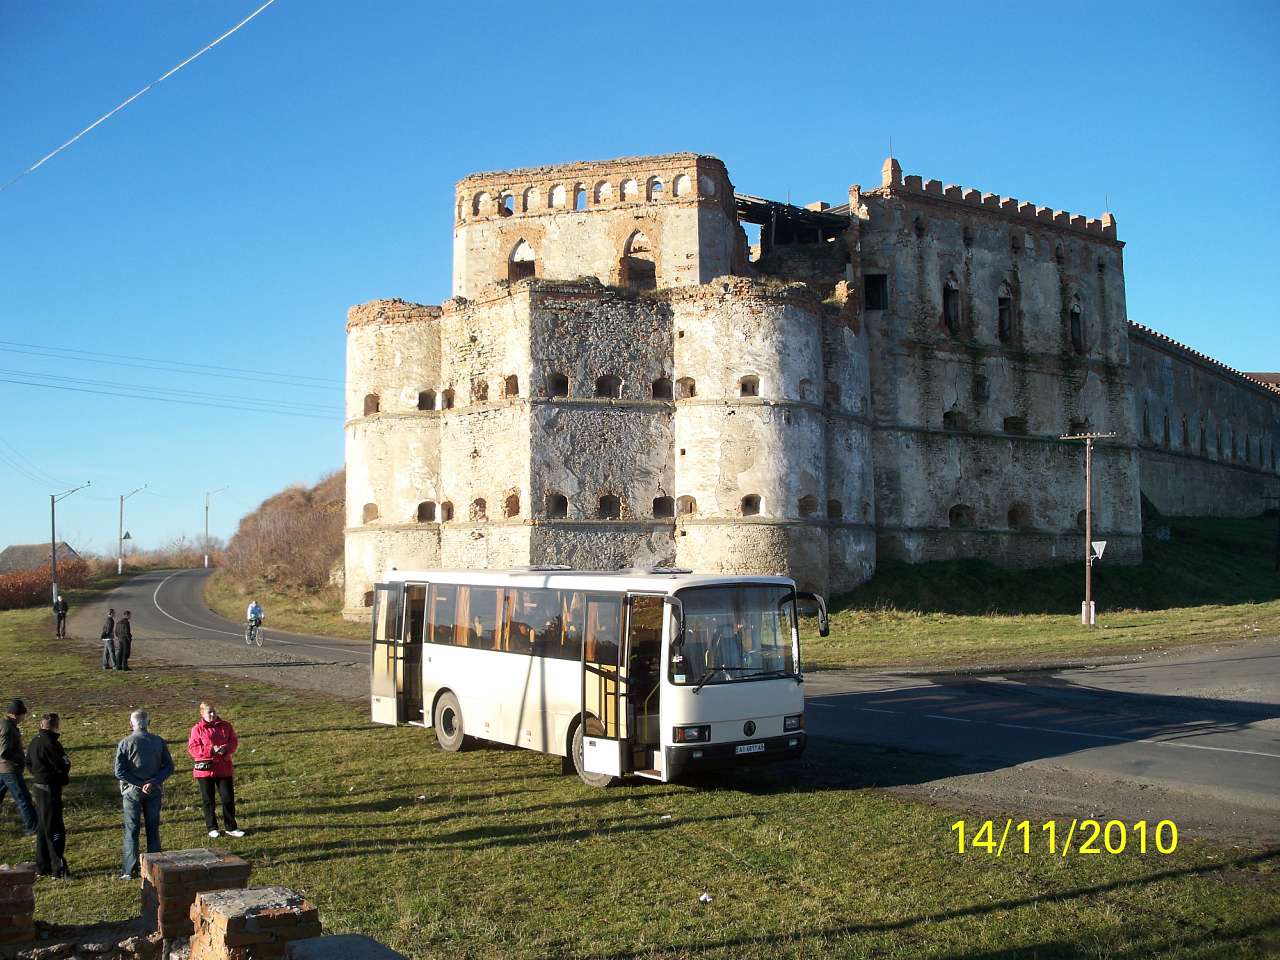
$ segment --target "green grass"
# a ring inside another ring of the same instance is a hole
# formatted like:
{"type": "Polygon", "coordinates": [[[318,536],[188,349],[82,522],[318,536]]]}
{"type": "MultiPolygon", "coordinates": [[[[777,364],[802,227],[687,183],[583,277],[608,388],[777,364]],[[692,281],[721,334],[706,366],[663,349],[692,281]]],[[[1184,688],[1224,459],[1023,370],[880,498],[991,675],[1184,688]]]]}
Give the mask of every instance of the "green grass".
{"type": "Polygon", "coordinates": [[[206,581],[204,595],[206,603],[216,613],[236,623],[242,622],[251,595],[262,605],[267,614],[269,627],[291,633],[369,640],[371,627],[368,622],[352,623],[343,619],[341,594],[335,587],[318,592],[295,591],[287,592],[259,587],[249,591],[234,582],[227,572],[219,569],[206,581]]]}
{"type": "MultiPolygon", "coordinates": [[[[130,675],[100,672],[92,656],[49,640],[43,610],[0,614],[0,652],[9,678],[5,696],[22,695],[34,713],[58,709],[75,767],[67,796],[68,856],[77,878],[37,884],[38,919],[80,923],[133,916],[138,907],[138,887],[110,879],[119,870],[119,798],[108,768],[131,706],[150,708],[154,730],[173,742],[179,769],[166,792],[163,834],[169,849],[207,845],[182,741],[201,697],[212,696],[241,734],[236,790],[247,838],[219,843],[253,862],[255,883],[282,883],[304,892],[319,906],[327,931],[367,933],[415,958],[676,957],[752,958],[873,956],[891,958],[995,957],[1264,957],[1280,949],[1280,851],[1222,847],[1186,836],[1173,856],[959,856],[951,838],[952,811],[871,790],[868,784],[918,772],[911,756],[818,745],[803,763],[709,780],[696,787],[648,784],[597,792],[559,773],[559,761],[523,751],[491,748],[444,755],[421,728],[372,728],[364,705],[137,662],[130,675]]],[[[12,806],[3,804],[0,857],[11,862],[30,857],[30,841],[17,835],[12,806]]]]}
{"type": "Polygon", "coordinates": [[[871,582],[832,603],[832,636],[819,640],[810,629],[803,653],[810,667],[905,665],[963,665],[1070,659],[1280,635],[1280,574],[1274,570],[1276,519],[1246,519],[1166,519],[1171,539],[1144,538],[1144,563],[1135,566],[1109,565],[1105,559],[1094,565],[1094,593],[1098,608],[1098,629],[1087,630],[1078,623],[1083,587],[1082,563],[1026,571],[1004,570],[978,560],[913,565],[882,560],[871,582]]]}

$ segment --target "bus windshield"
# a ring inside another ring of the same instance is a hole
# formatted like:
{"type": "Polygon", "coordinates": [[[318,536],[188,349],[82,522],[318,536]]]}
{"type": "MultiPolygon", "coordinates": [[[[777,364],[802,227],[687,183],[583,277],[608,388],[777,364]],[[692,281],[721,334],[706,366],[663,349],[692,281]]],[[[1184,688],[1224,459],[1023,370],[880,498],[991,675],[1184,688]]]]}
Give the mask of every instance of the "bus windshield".
{"type": "Polygon", "coordinates": [[[746,584],[737,586],[690,588],[677,593],[683,604],[685,627],[684,645],[671,649],[670,678],[673,683],[695,685],[731,682],[768,676],[789,676],[795,674],[794,627],[794,593],[789,586],[766,584],[746,584]]]}

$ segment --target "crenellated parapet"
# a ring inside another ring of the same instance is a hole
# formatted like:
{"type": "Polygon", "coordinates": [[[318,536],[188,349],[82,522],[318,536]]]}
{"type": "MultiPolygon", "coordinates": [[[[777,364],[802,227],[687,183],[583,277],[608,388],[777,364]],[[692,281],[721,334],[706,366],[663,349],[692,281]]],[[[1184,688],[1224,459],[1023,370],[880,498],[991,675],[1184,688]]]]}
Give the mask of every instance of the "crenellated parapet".
{"type": "Polygon", "coordinates": [[[1109,212],[1105,212],[1098,218],[1092,218],[1017,199],[954,184],[944,184],[941,180],[924,178],[918,175],[902,175],[900,166],[894,158],[888,158],[882,168],[881,194],[894,197],[922,197],[930,200],[976,208],[1009,218],[1087,235],[1095,239],[1118,242],[1116,218],[1109,212]]]}

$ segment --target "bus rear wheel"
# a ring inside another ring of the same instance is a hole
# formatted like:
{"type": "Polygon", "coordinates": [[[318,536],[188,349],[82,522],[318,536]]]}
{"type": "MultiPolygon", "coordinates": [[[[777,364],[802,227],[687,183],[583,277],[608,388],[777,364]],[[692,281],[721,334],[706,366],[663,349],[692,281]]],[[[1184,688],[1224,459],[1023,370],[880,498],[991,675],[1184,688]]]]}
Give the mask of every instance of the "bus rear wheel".
{"type": "Polygon", "coordinates": [[[584,768],[583,747],[584,728],[580,723],[575,730],[572,742],[572,760],[577,773],[583,782],[590,786],[598,788],[605,788],[617,784],[619,779],[610,775],[587,772],[584,768]]]}
{"type": "Polygon", "coordinates": [[[463,718],[459,703],[455,695],[447,691],[437,701],[433,717],[433,725],[439,747],[448,752],[456,752],[463,749],[468,740],[464,732],[463,718]]]}

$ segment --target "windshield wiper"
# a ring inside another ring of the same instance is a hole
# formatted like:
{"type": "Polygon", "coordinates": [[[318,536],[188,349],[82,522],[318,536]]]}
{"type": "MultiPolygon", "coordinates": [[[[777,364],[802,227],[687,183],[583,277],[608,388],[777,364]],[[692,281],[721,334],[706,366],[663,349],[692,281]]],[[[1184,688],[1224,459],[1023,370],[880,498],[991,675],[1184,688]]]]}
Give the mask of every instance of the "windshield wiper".
{"type": "Polygon", "coordinates": [[[754,668],[743,666],[736,666],[722,665],[713,667],[704,672],[692,692],[698,694],[710,677],[717,672],[740,671],[745,671],[754,669],[754,668]]]}

